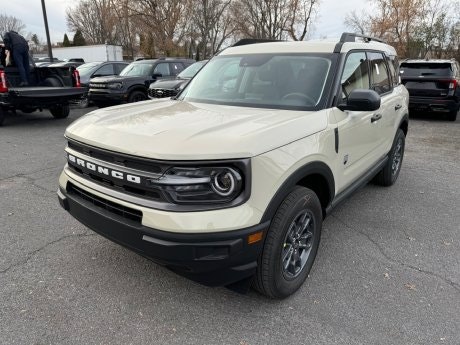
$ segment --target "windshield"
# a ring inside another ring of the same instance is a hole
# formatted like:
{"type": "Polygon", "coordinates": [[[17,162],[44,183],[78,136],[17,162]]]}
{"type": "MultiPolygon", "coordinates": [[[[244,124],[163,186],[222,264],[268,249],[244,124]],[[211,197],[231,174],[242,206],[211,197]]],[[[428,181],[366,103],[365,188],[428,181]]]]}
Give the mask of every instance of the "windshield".
{"type": "Polygon", "coordinates": [[[247,106],[282,109],[315,109],[322,100],[331,65],[330,54],[285,54],[281,55],[269,54],[252,54],[239,56],[231,55],[218,56],[209,61],[189,84],[179,98],[187,101],[217,104],[247,106]]]}
{"type": "Polygon", "coordinates": [[[410,77],[429,76],[450,77],[452,74],[451,63],[432,63],[426,62],[428,63],[402,63],[400,68],[400,72],[402,77],[410,77]]]}
{"type": "Polygon", "coordinates": [[[85,75],[92,72],[91,71],[97,66],[101,64],[99,62],[96,62],[92,63],[88,63],[78,66],[77,69],[78,70],[80,75],[85,75]]]}
{"type": "Polygon", "coordinates": [[[121,71],[119,75],[122,76],[152,76],[153,72],[154,63],[131,63],[131,64],[127,66],[121,71]]]}
{"type": "Polygon", "coordinates": [[[178,74],[178,78],[186,79],[190,79],[194,77],[196,74],[203,66],[207,61],[208,60],[204,60],[195,63],[191,65],[178,74]]]}

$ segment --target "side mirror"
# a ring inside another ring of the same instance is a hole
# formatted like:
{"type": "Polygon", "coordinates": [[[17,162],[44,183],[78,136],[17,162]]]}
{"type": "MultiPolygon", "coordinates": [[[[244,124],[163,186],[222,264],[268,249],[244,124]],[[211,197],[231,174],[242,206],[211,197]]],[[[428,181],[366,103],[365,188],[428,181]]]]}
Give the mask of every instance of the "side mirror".
{"type": "Polygon", "coordinates": [[[345,111],[345,110],[354,111],[372,111],[376,110],[380,108],[381,100],[380,95],[376,92],[372,90],[366,89],[354,89],[349,95],[346,101],[342,103],[337,106],[340,110],[345,111]]]}
{"type": "Polygon", "coordinates": [[[157,79],[155,78],[159,78],[163,76],[161,73],[154,73],[152,76],[152,78],[157,79]]]}

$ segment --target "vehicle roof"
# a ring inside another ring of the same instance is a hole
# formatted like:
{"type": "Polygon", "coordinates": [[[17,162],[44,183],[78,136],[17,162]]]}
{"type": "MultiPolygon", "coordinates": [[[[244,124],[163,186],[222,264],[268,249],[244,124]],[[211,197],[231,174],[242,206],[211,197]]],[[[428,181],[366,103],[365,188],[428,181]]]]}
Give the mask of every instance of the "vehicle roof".
{"type": "Polygon", "coordinates": [[[150,63],[160,61],[165,61],[172,62],[177,61],[182,62],[184,61],[195,62],[195,60],[188,58],[156,58],[154,59],[144,59],[131,62],[133,64],[137,64],[150,63]]]}
{"type": "MultiPolygon", "coordinates": [[[[219,55],[230,55],[268,53],[333,53],[341,39],[326,39],[324,40],[298,41],[286,41],[266,42],[242,45],[230,47],[222,51],[219,55]]],[[[355,42],[343,42],[339,52],[344,53],[355,49],[366,50],[377,50],[384,51],[390,55],[396,55],[395,49],[391,46],[385,43],[374,41],[365,42],[363,41],[359,41],[355,42]]]]}

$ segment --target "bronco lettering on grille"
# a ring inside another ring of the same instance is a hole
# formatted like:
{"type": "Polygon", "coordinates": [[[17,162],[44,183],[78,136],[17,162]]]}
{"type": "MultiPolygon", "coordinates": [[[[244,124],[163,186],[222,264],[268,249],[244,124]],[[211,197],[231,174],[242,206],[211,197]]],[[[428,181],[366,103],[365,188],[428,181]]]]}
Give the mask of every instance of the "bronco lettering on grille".
{"type": "Polygon", "coordinates": [[[106,176],[122,180],[125,180],[129,182],[137,184],[141,184],[141,177],[112,169],[107,167],[101,166],[95,163],[89,162],[80,158],[78,158],[71,154],[67,154],[69,164],[75,166],[79,166],[106,176]]]}

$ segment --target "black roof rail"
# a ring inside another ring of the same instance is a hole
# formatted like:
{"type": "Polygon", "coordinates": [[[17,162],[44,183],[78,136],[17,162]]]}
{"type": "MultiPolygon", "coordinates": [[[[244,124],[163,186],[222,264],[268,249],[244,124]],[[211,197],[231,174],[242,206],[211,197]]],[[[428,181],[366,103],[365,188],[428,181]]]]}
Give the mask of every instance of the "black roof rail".
{"type": "Polygon", "coordinates": [[[337,44],[334,49],[334,53],[339,53],[344,43],[349,42],[356,42],[356,38],[361,38],[367,43],[371,41],[374,41],[382,43],[386,43],[384,40],[370,36],[357,33],[350,33],[346,32],[341,35],[340,41],[337,44]]]}
{"type": "Polygon", "coordinates": [[[377,42],[386,43],[384,40],[370,36],[356,33],[344,33],[341,35],[340,42],[342,43],[349,42],[353,42],[357,41],[354,39],[359,38],[363,38],[365,42],[375,41],[377,42]]]}
{"type": "Polygon", "coordinates": [[[245,38],[243,39],[242,39],[233,44],[232,47],[240,46],[244,45],[260,43],[275,42],[283,42],[282,40],[268,39],[257,39],[249,38],[245,38]]]}

